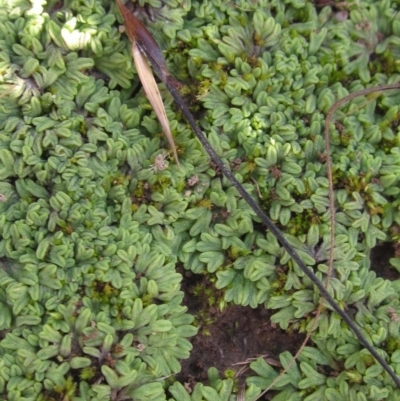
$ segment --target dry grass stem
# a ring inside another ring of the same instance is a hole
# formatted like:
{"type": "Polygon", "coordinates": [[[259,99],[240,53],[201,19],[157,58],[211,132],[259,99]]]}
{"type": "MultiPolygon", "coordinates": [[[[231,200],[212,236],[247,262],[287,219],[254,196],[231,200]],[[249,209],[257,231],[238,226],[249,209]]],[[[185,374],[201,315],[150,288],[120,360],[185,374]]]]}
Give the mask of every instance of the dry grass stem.
{"type": "Polygon", "coordinates": [[[137,71],[147,97],[156,114],[165,135],[173,152],[174,156],[179,168],[180,166],[176,148],[170,128],[163,101],[152,71],[146,59],[146,56],[156,68],[162,80],[167,79],[168,74],[165,61],[161,51],[154,39],[149,32],[144,26],[126,7],[120,0],[117,0],[117,4],[125,24],[125,31],[132,44],[132,53],[137,71]]]}
{"type": "Polygon", "coordinates": [[[136,42],[132,42],[132,52],[136,68],[144,90],[148,99],[156,114],[165,135],[166,136],[178,165],[180,167],[176,148],[170,128],[169,123],[161,96],[152,71],[144,55],[139,48],[136,42]]]}

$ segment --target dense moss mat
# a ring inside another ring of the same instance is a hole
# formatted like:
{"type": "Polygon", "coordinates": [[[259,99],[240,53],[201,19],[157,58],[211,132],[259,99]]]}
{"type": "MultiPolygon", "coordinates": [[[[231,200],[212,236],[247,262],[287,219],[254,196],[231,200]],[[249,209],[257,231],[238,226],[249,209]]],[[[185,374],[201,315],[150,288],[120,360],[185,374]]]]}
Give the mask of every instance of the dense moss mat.
{"type": "MultiPolygon", "coordinates": [[[[209,160],[161,84],[161,89],[182,166],[179,170],[136,76],[129,42],[123,34],[116,4],[107,0],[74,1],[0,0],[0,353],[0,394],[6,400],[40,400],[233,401],[239,388],[236,378],[220,378],[216,369],[209,369],[208,382],[186,386],[175,379],[181,360],[189,357],[199,320],[187,313],[178,268],[207,277],[209,302],[222,308],[231,304],[268,309],[271,324],[289,333],[306,331],[312,324],[320,295],[234,189],[209,160]]],[[[328,4],[304,0],[240,1],[141,0],[127,4],[144,21],[164,50],[170,72],[184,84],[182,92],[213,147],[322,281],[326,278],[330,223],[323,133],[324,117],[335,101],[358,89],[399,81],[400,16],[398,0],[362,0],[328,4]]],[[[356,320],[369,342],[400,374],[400,284],[395,275],[388,279],[376,277],[369,254],[381,242],[393,243],[392,270],[400,270],[398,251],[400,219],[400,174],[399,95],[396,91],[355,98],[339,110],[330,126],[337,221],[334,272],[329,291],[356,320]]],[[[399,400],[400,393],[386,373],[366,352],[336,314],[325,308],[309,345],[292,368],[274,388],[273,401],[330,401],[399,400]]],[[[250,364],[252,371],[246,381],[246,401],[252,401],[278,375],[280,368],[260,358],[250,364]]],[[[287,366],[292,355],[287,351],[280,354],[280,365],[287,366]]],[[[207,304],[201,316],[207,318],[207,304]]]]}

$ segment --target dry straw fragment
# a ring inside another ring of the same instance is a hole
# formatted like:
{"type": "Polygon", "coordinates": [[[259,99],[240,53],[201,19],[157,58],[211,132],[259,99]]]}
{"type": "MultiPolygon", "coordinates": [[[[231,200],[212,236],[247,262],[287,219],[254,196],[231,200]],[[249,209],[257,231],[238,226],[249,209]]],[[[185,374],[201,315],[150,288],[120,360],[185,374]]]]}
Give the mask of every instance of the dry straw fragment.
{"type": "Polygon", "coordinates": [[[126,33],[132,43],[132,53],[137,71],[144,90],[156,114],[165,135],[166,136],[178,165],[180,167],[177,152],[162,99],[152,71],[146,59],[146,57],[156,66],[161,78],[165,78],[169,75],[167,71],[165,61],[161,51],[157,44],[151,35],[141,22],[132,14],[120,0],[116,1],[125,23],[126,33]]]}

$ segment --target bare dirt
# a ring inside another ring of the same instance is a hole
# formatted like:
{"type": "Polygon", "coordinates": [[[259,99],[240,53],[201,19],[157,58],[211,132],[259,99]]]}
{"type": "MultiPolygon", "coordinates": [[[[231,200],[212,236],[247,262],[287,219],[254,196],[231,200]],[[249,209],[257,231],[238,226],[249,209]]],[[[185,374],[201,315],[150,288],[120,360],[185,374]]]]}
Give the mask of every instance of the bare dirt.
{"type": "MultiPolygon", "coordinates": [[[[182,288],[185,293],[184,304],[188,306],[188,312],[195,316],[199,331],[197,335],[192,339],[193,348],[189,359],[181,361],[182,369],[176,378],[188,388],[193,388],[197,382],[207,383],[207,372],[210,367],[216,367],[222,377],[237,375],[242,380],[251,373],[248,367],[250,362],[258,357],[263,356],[271,364],[279,366],[279,354],[285,351],[289,351],[293,354],[297,351],[305,336],[296,332],[288,333],[271,324],[270,317],[273,313],[262,306],[255,309],[236,305],[229,306],[221,312],[218,307],[209,305],[210,295],[203,291],[199,292],[199,288],[213,288],[213,284],[208,281],[207,276],[195,275],[190,272],[181,271],[183,278],[182,288]]],[[[212,298],[218,299],[223,294],[214,289],[212,298]]]]}
{"type": "Polygon", "coordinates": [[[398,244],[389,243],[389,242],[378,244],[378,245],[372,249],[370,254],[371,262],[371,269],[376,273],[377,277],[381,277],[392,281],[400,279],[400,273],[390,264],[389,260],[395,257],[399,257],[400,255],[397,255],[398,249],[398,244]]]}

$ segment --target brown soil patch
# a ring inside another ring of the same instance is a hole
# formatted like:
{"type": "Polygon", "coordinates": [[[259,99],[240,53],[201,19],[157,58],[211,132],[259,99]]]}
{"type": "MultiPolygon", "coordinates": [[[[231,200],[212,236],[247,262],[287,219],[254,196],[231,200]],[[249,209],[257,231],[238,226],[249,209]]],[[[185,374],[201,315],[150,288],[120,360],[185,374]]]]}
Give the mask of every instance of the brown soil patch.
{"type": "Polygon", "coordinates": [[[389,259],[396,257],[396,248],[395,244],[389,242],[385,242],[377,245],[372,249],[370,254],[371,262],[371,269],[376,273],[377,277],[381,277],[392,281],[400,279],[400,274],[395,267],[390,264],[389,259]]]}
{"type": "MultiPolygon", "coordinates": [[[[246,368],[251,359],[261,356],[265,357],[269,363],[279,365],[279,354],[285,351],[289,351],[293,354],[297,351],[305,336],[298,333],[288,333],[272,325],[269,317],[274,313],[261,306],[255,309],[235,305],[229,306],[221,312],[217,306],[209,306],[209,299],[204,293],[198,294],[198,288],[214,288],[208,280],[208,276],[195,275],[190,272],[180,271],[183,275],[182,289],[185,293],[184,303],[188,306],[188,312],[195,316],[199,331],[197,335],[192,338],[193,349],[189,359],[181,361],[182,369],[176,378],[182,383],[186,383],[192,388],[198,382],[207,383],[207,372],[210,367],[215,367],[223,378],[226,370],[234,370],[242,378],[247,376],[250,371],[246,368]]],[[[214,289],[213,293],[216,299],[223,294],[214,289]]]]}

